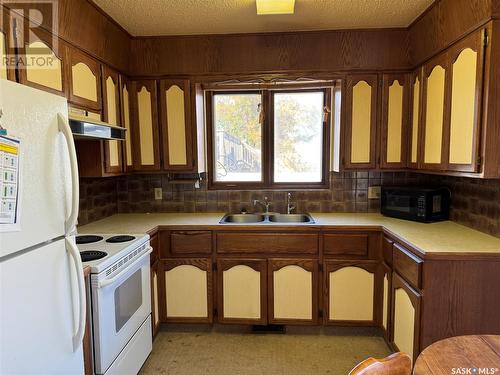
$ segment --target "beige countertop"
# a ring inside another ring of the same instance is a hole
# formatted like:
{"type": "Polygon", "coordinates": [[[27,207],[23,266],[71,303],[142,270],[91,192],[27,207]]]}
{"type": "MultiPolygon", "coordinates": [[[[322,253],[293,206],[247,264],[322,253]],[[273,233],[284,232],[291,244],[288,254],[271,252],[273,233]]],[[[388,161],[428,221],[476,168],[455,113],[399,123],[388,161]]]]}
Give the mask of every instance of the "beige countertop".
{"type": "MultiPolygon", "coordinates": [[[[447,221],[427,224],[391,218],[375,213],[311,213],[316,224],[287,224],[287,226],[293,225],[306,226],[341,226],[381,227],[392,234],[400,238],[422,253],[500,253],[500,238],[495,237],[464,226],[451,221],[447,221]]],[[[152,214],[118,214],[77,228],[79,233],[144,233],[152,230],[159,226],[170,226],[174,225],[185,226],[218,226],[222,227],[245,226],[249,224],[219,224],[219,220],[223,217],[224,213],[156,213],[152,214]]],[[[276,224],[251,224],[255,226],[276,226],[276,224]]]]}

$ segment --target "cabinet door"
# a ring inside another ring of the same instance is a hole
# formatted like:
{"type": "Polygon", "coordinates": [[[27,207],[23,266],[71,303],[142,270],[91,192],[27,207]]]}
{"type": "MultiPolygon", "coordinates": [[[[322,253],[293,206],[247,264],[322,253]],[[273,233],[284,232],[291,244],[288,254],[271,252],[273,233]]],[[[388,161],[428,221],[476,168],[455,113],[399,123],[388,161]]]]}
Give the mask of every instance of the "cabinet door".
{"type": "Polygon", "coordinates": [[[101,70],[99,62],[80,51],[73,48],[68,48],[69,64],[69,84],[70,90],[69,97],[69,101],[74,104],[90,110],[101,110],[101,70]]]}
{"type": "MultiPolygon", "coordinates": [[[[102,78],[103,108],[104,108],[103,115],[104,121],[115,126],[122,126],[120,106],[119,74],[109,67],[103,66],[102,69],[102,78]]],[[[121,141],[105,141],[105,172],[115,174],[123,172],[122,163],[122,148],[121,141]]]]}
{"type": "Polygon", "coordinates": [[[134,85],[126,78],[120,75],[121,112],[122,126],[126,128],[125,141],[122,141],[123,167],[124,171],[129,171],[133,170],[133,160],[132,142],[133,138],[132,119],[132,112],[134,85]]]}
{"type": "Polygon", "coordinates": [[[12,18],[10,12],[11,11],[4,7],[2,10],[3,18],[0,22],[0,79],[7,79],[12,81],[16,81],[16,70],[11,61],[7,62],[7,58],[15,53],[15,44],[12,38],[12,33],[7,32],[12,29],[10,25],[12,18]]]}
{"type": "Polygon", "coordinates": [[[419,336],[420,306],[421,296],[402,279],[398,274],[394,272],[392,278],[391,296],[392,300],[392,330],[391,334],[392,342],[395,346],[396,350],[407,353],[414,362],[419,354],[419,336]]]}
{"type": "Polygon", "coordinates": [[[316,324],[318,315],[318,260],[283,259],[270,259],[268,266],[268,301],[269,323],[278,324],[316,324]]]}
{"type": "Polygon", "coordinates": [[[325,261],[325,281],[327,322],[331,324],[375,325],[375,310],[374,306],[376,298],[376,279],[377,261],[357,261],[353,262],[333,261],[325,261]]]}
{"type": "Polygon", "coordinates": [[[478,171],[479,139],[483,67],[484,56],[483,49],[483,32],[477,32],[453,46],[448,53],[450,60],[451,103],[450,110],[449,148],[447,169],[456,171],[473,172],[478,171]]]}
{"type": "Polygon", "coordinates": [[[133,108],[134,112],[133,123],[133,141],[132,146],[134,154],[134,169],[142,171],[160,170],[160,150],[158,120],[157,101],[157,94],[156,81],[152,80],[134,81],[134,103],[133,108]]]}
{"type": "Polygon", "coordinates": [[[65,44],[59,40],[57,44],[57,51],[53,46],[53,38],[50,34],[37,30],[37,38],[39,39],[24,45],[24,55],[21,56],[21,61],[25,61],[25,66],[19,69],[19,82],[23,84],[59,95],[66,96],[67,92],[65,76],[66,64],[66,57],[67,53],[65,44]]]}
{"type": "Polygon", "coordinates": [[[380,151],[381,163],[381,167],[387,169],[391,168],[400,169],[405,167],[407,159],[408,113],[408,103],[410,87],[409,84],[409,76],[405,74],[384,74],[382,80],[382,97],[381,146],[380,151]]]}
{"type": "Polygon", "coordinates": [[[410,168],[418,169],[418,163],[421,158],[419,155],[421,147],[421,141],[422,125],[421,127],[422,119],[421,112],[422,106],[422,75],[423,69],[420,68],[411,74],[410,83],[410,118],[410,131],[408,143],[408,164],[410,168]]]}
{"type": "Polygon", "coordinates": [[[267,324],[267,313],[266,302],[267,298],[266,287],[266,269],[267,263],[265,259],[228,259],[222,258],[217,261],[217,279],[218,287],[217,291],[218,299],[218,322],[223,323],[248,324],[267,324]]]}
{"type": "Polygon", "coordinates": [[[423,128],[423,138],[422,142],[423,150],[423,159],[419,167],[425,169],[442,170],[445,168],[444,163],[445,158],[446,142],[445,134],[447,119],[448,97],[446,88],[448,71],[447,56],[444,54],[427,63],[424,67],[423,90],[423,95],[424,99],[423,104],[424,117],[423,128]]]}
{"type": "MultiPolygon", "coordinates": [[[[5,33],[2,31],[0,31],[0,61],[5,61],[7,53],[7,41],[5,33]]],[[[1,65],[0,63],[0,79],[7,79],[7,72],[8,74],[7,64],[2,63],[1,65]]]]}
{"type": "Polygon", "coordinates": [[[163,153],[164,169],[175,171],[191,171],[194,167],[193,142],[193,131],[191,117],[191,105],[190,84],[189,80],[162,80],[160,83],[160,118],[163,140],[163,153]]]}
{"type": "Polygon", "coordinates": [[[152,336],[155,337],[158,331],[160,323],[159,300],[158,280],[159,270],[159,266],[160,262],[156,261],[150,268],[151,276],[150,278],[151,282],[151,296],[152,302],[151,300],[152,317],[151,322],[152,320],[152,336]]]}
{"type": "Polygon", "coordinates": [[[382,273],[383,277],[382,282],[382,318],[381,325],[384,331],[385,339],[386,337],[387,342],[391,342],[391,323],[392,325],[391,316],[391,294],[392,276],[392,272],[390,267],[386,263],[382,263],[382,273]]]}
{"type": "Polygon", "coordinates": [[[162,261],[164,279],[165,295],[165,321],[169,322],[188,323],[212,323],[212,274],[211,259],[200,258],[198,259],[171,259],[162,261]]]}
{"type": "Polygon", "coordinates": [[[356,75],[348,76],[346,88],[346,97],[345,118],[346,128],[344,140],[344,144],[343,163],[345,168],[352,169],[359,168],[357,169],[376,168],[377,110],[378,77],[375,73],[370,75],[356,75]]]}

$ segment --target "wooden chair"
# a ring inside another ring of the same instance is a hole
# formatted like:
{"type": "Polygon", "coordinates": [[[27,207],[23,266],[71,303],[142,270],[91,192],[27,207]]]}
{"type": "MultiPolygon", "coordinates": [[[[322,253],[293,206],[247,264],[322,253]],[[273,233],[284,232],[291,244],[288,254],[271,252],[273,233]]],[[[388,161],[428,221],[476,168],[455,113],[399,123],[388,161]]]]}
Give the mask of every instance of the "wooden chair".
{"type": "Polygon", "coordinates": [[[410,357],[406,354],[401,352],[394,353],[387,357],[382,359],[369,358],[360,363],[350,371],[349,375],[411,375],[411,366],[412,366],[410,357]]]}

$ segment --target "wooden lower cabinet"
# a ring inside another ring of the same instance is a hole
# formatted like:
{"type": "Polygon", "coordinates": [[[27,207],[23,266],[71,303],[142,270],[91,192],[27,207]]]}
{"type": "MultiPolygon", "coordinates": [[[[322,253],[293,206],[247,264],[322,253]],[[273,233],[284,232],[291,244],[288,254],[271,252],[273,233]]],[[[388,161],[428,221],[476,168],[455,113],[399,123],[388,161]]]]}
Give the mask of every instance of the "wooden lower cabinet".
{"type": "Polygon", "coordinates": [[[391,328],[392,324],[391,315],[391,311],[392,301],[391,297],[392,275],[392,271],[390,267],[385,263],[382,264],[382,316],[381,325],[383,329],[385,338],[389,343],[391,339],[391,328]]]}
{"type": "Polygon", "coordinates": [[[85,283],[86,305],[87,308],[86,313],[86,319],[85,328],[82,345],[83,350],[84,370],[84,375],[93,375],[94,373],[92,345],[91,326],[91,312],[92,308],[91,303],[91,290],[90,271],[84,273],[85,277],[85,283]]]}
{"type": "Polygon", "coordinates": [[[266,259],[239,259],[221,258],[217,260],[217,289],[218,321],[222,323],[248,324],[263,325],[267,323],[267,290],[266,275],[267,263],[266,259]]]}
{"type": "Polygon", "coordinates": [[[395,349],[407,353],[414,362],[419,353],[420,315],[420,309],[421,295],[416,291],[400,276],[397,273],[393,273],[391,290],[392,304],[392,322],[391,343],[395,349]]]}
{"type": "Polygon", "coordinates": [[[207,258],[194,258],[190,259],[174,259],[162,260],[162,270],[164,293],[164,313],[162,321],[176,323],[211,323],[213,314],[212,301],[212,266],[211,259],[207,258]]]}
{"type": "Polygon", "coordinates": [[[259,325],[274,324],[298,325],[305,324],[380,327],[391,349],[405,352],[415,359],[421,351],[436,341],[453,336],[476,334],[500,334],[498,288],[492,287],[500,284],[500,259],[497,254],[482,253],[456,254],[422,253],[403,240],[385,231],[345,229],[340,232],[333,227],[317,230],[296,228],[292,236],[290,228],[276,230],[264,229],[216,229],[210,226],[172,226],[161,228],[157,236],[152,236],[151,245],[156,249],[152,256],[152,287],[154,331],[159,323],[210,323],[259,325]]]}
{"type": "Polygon", "coordinates": [[[268,313],[269,323],[276,324],[316,324],[318,319],[318,261],[312,259],[308,260],[296,259],[269,259],[268,268],[268,313]]]}
{"type": "Polygon", "coordinates": [[[375,302],[377,298],[378,285],[377,280],[377,261],[368,260],[350,261],[326,260],[325,263],[325,307],[327,312],[326,319],[327,323],[331,324],[346,325],[364,325],[371,326],[376,324],[376,317],[375,302]]]}
{"type": "Polygon", "coordinates": [[[158,281],[159,269],[159,262],[157,259],[151,267],[151,273],[150,277],[151,283],[151,297],[152,303],[151,302],[152,315],[152,320],[151,318],[152,326],[152,335],[154,339],[158,331],[160,323],[159,300],[159,291],[158,287],[159,285],[158,281]]]}

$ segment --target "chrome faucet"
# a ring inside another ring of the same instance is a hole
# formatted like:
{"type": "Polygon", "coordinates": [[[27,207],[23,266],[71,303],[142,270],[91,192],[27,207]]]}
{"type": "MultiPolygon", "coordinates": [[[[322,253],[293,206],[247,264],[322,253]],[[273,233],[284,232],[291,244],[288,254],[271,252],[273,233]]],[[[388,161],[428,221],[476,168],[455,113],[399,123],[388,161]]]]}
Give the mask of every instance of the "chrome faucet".
{"type": "Polygon", "coordinates": [[[268,200],[268,196],[264,197],[264,202],[258,200],[254,200],[253,203],[255,207],[258,204],[263,205],[261,206],[265,207],[265,214],[268,214],[269,212],[269,208],[271,205],[271,204],[268,200]]]}
{"type": "Polygon", "coordinates": [[[292,196],[293,195],[289,192],[287,195],[287,214],[291,214],[291,213],[296,207],[292,204],[291,200],[292,196]]]}

